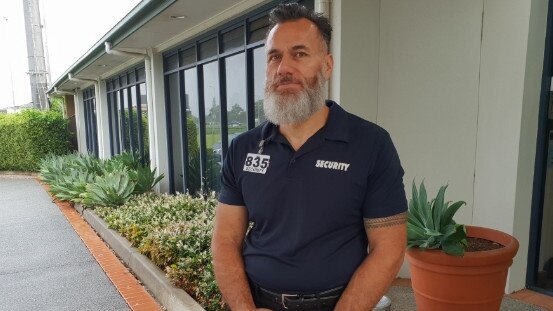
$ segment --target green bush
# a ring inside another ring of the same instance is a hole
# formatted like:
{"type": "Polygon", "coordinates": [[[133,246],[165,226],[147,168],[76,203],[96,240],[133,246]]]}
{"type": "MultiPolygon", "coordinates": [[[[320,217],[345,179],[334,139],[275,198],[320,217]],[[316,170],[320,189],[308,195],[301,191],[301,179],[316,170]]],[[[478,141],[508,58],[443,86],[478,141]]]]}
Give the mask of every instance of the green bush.
{"type": "Polygon", "coordinates": [[[62,114],[56,111],[40,111],[31,109],[17,114],[0,114],[0,170],[38,171],[40,160],[48,154],[62,155],[70,152],[69,137],[69,132],[67,127],[68,121],[63,118],[62,114]]]}
{"type": "Polygon", "coordinates": [[[165,271],[168,278],[176,285],[184,289],[207,310],[223,310],[222,298],[215,281],[210,250],[211,235],[215,210],[216,200],[213,195],[205,199],[188,195],[178,195],[174,196],[150,193],[134,197],[118,209],[103,207],[95,208],[96,213],[108,223],[109,227],[117,231],[126,238],[155,264],[165,271]]]}

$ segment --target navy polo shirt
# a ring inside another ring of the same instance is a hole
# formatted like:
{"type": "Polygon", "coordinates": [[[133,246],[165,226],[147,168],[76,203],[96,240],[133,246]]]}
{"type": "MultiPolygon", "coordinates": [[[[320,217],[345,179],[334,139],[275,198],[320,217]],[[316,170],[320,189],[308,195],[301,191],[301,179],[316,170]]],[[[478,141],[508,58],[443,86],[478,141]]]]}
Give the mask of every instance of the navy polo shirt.
{"type": "Polygon", "coordinates": [[[322,291],[347,284],[353,273],[367,255],[367,239],[362,218],[379,218],[406,212],[407,206],[402,178],[404,173],[389,134],[382,128],[347,112],[335,102],[327,101],[330,112],[326,125],[306,141],[296,152],[279,132],[277,125],[267,123],[238,136],[231,143],[223,166],[222,185],[219,201],[223,203],[247,208],[249,220],[255,224],[246,237],[243,253],[246,272],[251,279],[262,287],[270,290],[305,293],[322,291]],[[262,153],[258,154],[261,139],[264,141],[262,153]]]}

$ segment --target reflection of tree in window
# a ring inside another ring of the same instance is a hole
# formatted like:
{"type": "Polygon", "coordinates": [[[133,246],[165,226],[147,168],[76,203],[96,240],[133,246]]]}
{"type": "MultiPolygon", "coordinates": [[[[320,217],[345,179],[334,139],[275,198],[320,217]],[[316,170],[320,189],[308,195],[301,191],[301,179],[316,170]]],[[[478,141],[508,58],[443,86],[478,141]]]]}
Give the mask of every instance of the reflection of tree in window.
{"type": "Polygon", "coordinates": [[[257,125],[262,123],[266,121],[266,119],[263,108],[263,99],[262,99],[255,101],[255,109],[254,107],[255,113],[255,124],[257,125]]]}
{"type": "Polygon", "coordinates": [[[221,168],[220,157],[214,150],[214,145],[221,141],[221,124],[220,119],[221,115],[221,111],[219,95],[219,86],[218,63],[213,62],[203,66],[204,72],[204,98],[205,102],[206,152],[206,164],[205,173],[203,181],[203,188],[205,192],[214,191],[218,191],[220,186],[219,182],[221,168]]]}
{"type": "Polygon", "coordinates": [[[199,126],[199,109],[198,96],[197,73],[196,68],[186,69],[184,73],[185,81],[185,93],[186,113],[187,127],[188,167],[187,191],[191,194],[196,194],[200,192],[201,188],[200,152],[199,143],[200,139],[199,135],[200,131],[199,126]]]}

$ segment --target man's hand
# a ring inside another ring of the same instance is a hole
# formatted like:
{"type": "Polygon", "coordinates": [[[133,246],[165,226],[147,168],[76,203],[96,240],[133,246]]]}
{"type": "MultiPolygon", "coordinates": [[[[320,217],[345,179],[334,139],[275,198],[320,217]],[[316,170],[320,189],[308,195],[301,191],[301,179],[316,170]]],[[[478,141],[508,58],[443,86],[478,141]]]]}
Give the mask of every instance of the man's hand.
{"type": "Polygon", "coordinates": [[[406,212],[389,217],[372,219],[365,219],[365,230],[368,237],[369,247],[369,254],[358,268],[350,280],[335,309],[351,311],[356,310],[372,310],[386,292],[397,274],[403,262],[406,245],[406,238],[407,234],[406,223],[406,212]]]}
{"type": "Polygon", "coordinates": [[[216,209],[216,213],[211,247],[216,280],[224,300],[229,306],[231,310],[264,310],[262,309],[256,309],[253,300],[246,276],[242,254],[243,243],[248,223],[248,218],[247,209],[242,206],[235,206],[219,203],[216,209]]]}

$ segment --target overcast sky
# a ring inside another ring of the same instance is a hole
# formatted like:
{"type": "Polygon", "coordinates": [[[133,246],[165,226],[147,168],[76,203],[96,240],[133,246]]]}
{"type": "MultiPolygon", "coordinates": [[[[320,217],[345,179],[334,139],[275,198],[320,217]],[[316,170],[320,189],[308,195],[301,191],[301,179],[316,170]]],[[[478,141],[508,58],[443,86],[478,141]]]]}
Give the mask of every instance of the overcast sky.
{"type": "MultiPolygon", "coordinates": [[[[41,0],[41,16],[45,22],[45,40],[47,44],[51,74],[51,82],[55,81],[78,59],[140,2],[139,0],[97,0],[93,1],[71,0],[41,0]]],[[[31,99],[29,78],[27,74],[28,69],[23,10],[23,0],[0,0],[0,40],[2,48],[0,50],[0,108],[29,103],[31,99]]]]}

